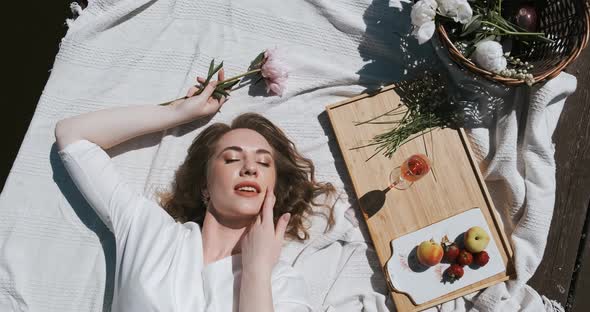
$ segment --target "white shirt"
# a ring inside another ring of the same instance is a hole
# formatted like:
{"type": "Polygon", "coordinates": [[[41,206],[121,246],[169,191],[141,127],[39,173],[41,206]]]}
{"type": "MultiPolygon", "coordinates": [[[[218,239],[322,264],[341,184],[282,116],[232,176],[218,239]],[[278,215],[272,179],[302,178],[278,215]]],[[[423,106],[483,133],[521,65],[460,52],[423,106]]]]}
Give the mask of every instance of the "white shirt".
{"type": "MultiPolygon", "coordinates": [[[[86,140],[79,140],[66,146],[59,154],[74,183],[102,220],[113,233],[116,240],[116,259],[115,286],[112,310],[129,312],[168,311],[237,311],[241,276],[241,255],[224,258],[204,266],[200,226],[194,222],[178,223],[159,205],[133,189],[121,179],[111,159],[104,150],[97,145],[86,140]]],[[[307,301],[305,281],[288,263],[280,262],[273,269],[271,281],[273,302],[276,311],[311,311],[307,301]]]]}

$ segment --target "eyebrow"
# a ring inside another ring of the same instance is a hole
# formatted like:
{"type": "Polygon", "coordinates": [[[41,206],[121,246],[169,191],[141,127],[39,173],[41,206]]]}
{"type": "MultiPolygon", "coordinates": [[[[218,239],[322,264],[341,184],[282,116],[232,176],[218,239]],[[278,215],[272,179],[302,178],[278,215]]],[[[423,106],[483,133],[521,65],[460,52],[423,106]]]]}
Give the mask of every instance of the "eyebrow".
{"type": "MultiPolygon", "coordinates": [[[[228,150],[233,150],[239,152],[243,152],[243,150],[241,147],[237,146],[230,146],[225,148],[217,155],[221,155],[224,152],[228,150]]],[[[263,149],[257,149],[256,152],[256,154],[269,154],[271,157],[272,155],[269,150],[263,149]]]]}

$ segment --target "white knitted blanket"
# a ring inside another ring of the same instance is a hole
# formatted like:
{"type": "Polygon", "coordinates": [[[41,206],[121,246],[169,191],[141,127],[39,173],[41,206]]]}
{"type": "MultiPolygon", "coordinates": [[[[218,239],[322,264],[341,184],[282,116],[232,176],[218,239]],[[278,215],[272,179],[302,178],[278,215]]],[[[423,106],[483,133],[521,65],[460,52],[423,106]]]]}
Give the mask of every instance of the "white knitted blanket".
{"type": "MultiPolygon", "coordinates": [[[[108,311],[112,297],[114,274],[114,242],[112,236],[77,191],[57,157],[53,134],[56,122],[65,117],[104,108],[164,102],[184,95],[197,76],[205,74],[211,59],[224,60],[227,75],[240,74],[262,49],[278,46],[286,49],[292,70],[289,79],[289,89],[284,97],[266,97],[260,87],[238,89],[213,121],[228,122],[242,112],[259,112],[275,122],[291,137],[301,151],[315,162],[318,180],[330,181],[343,190],[341,200],[335,205],[337,222],[335,229],[326,235],[321,234],[322,220],[315,221],[312,239],[305,244],[290,244],[282,253],[307,279],[312,302],[318,311],[385,311],[393,308],[376,256],[358,218],[345,169],[324,110],[325,105],[356,95],[365,89],[401,79],[432,55],[431,47],[424,46],[419,49],[406,36],[409,27],[408,10],[400,13],[384,0],[295,0],[276,2],[257,0],[158,0],[93,0],[85,10],[76,5],[71,6],[78,18],[68,20],[69,30],[61,42],[52,72],[0,198],[0,311],[108,311]]],[[[542,306],[543,302],[535,292],[522,287],[537,267],[544,248],[552,213],[555,188],[553,154],[550,138],[565,97],[575,89],[575,80],[569,76],[533,93],[527,121],[519,118],[526,108],[527,99],[518,99],[516,111],[500,120],[495,140],[486,142],[487,132],[474,131],[473,136],[480,155],[486,159],[482,166],[499,210],[512,233],[518,278],[515,282],[499,285],[470,300],[481,310],[523,306],[542,306]]],[[[193,137],[202,129],[201,124],[193,123],[162,133],[156,133],[133,140],[109,151],[121,173],[129,182],[150,196],[159,188],[167,188],[193,137]]],[[[461,298],[441,308],[460,311],[472,303],[461,298]]]]}

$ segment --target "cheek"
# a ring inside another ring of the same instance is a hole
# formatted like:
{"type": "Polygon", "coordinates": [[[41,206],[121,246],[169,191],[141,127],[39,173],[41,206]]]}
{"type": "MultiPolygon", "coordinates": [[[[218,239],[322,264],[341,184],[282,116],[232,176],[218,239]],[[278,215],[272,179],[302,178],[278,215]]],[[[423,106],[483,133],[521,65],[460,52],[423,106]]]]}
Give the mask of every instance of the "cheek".
{"type": "Polygon", "coordinates": [[[277,181],[277,175],[275,170],[271,170],[273,171],[270,171],[266,178],[266,183],[270,188],[272,185],[273,189],[276,185],[277,181]]]}
{"type": "Polygon", "coordinates": [[[209,191],[212,193],[217,192],[232,186],[233,180],[235,173],[231,166],[219,166],[214,165],[210,169],[208,173],[208,179],[207,183],[209,191]]]}

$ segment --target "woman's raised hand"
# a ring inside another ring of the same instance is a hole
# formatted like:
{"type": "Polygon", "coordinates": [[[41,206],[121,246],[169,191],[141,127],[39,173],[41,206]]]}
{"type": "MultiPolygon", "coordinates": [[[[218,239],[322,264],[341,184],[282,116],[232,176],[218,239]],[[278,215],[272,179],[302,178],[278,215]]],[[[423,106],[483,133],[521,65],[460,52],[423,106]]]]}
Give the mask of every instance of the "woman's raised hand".
{"type": "MultiPolygon", "coordinates": [[[[192,86],[188,91],[184,100],[177,105],[178,109],[182,110],[186,114],[188,114],[197,118],[213,114],[219,111],[219,110],[226,100],[225,95],[218,99],[212,96],[217,84],[217,81],[210,81],[208,85],[206,85],[200,94],[198,94],[201,89],[199,86],[192,86]]],[[[224,80],[224,71],[222,68],[218,73],[218,81],[224,80]]],[[[197,77],[197,83],[204,84],[206,80],[202,77],[197,77]]]]}
{"type": "Polygon", "coordinates": [[[278,261],[282,247],[284,236],[290,217],[289,213],[283,214],[277,223],[276,229],[273,220],[273,210],[276,199],[272,189],[267,189],[261,212],[251,226],[241,242],[242,260],[243,273],[269,277],[273,268],[278,261]]]}

